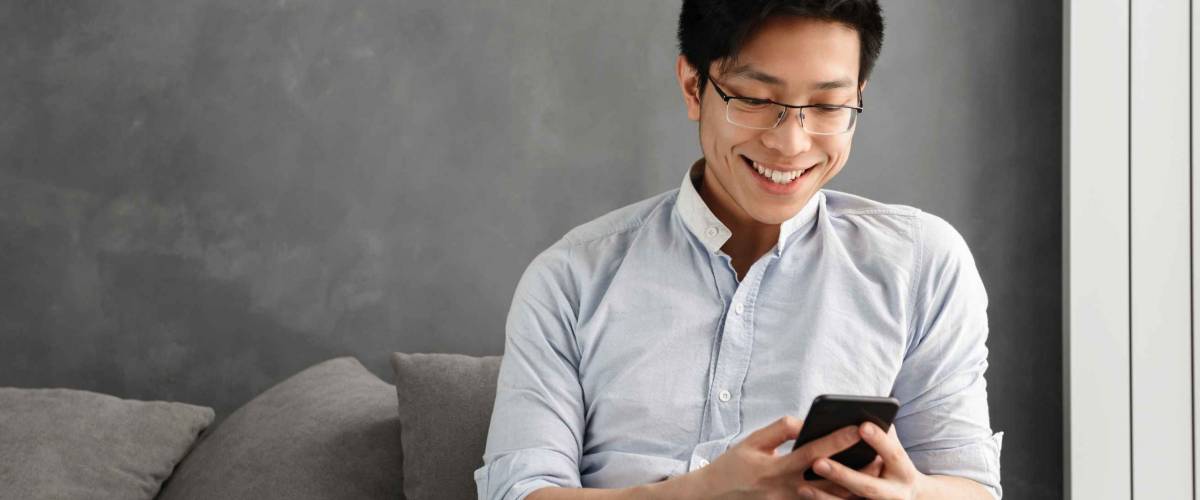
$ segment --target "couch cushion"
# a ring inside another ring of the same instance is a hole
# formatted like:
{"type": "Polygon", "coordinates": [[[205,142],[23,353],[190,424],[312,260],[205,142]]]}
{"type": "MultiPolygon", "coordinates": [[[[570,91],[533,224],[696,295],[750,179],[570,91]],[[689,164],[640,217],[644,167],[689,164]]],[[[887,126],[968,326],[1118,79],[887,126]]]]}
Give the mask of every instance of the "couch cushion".
{"type": "Polygon", "coordinates": [[[345,357],[327,361],[306,369],[261,394],[237,410],[199,443],[166,484],[160,498],[168,500],[205,499],[390,499],[403,498],[402,459],[394,388],[368,371],[355,358],[345,357]]]}
{"type": "Polygon", "coordinates": [[[103,394],[81,390],[0,388],[0,498],[45,498],[64,499],[89,498],[154,499],[164,481],[214,417],[213,409],[179,403],[126,400],[103,394]]]}
{"type": "Polygon", "coordinates": [[[404,465],[405,493],[410,499],[464,499],[477,497],[473,473],[481,465],[493,404],[501,356],[477,357],[455,354],[415,354],[395,353],[391,359],[395,373],[405,459],[404,465]]]}

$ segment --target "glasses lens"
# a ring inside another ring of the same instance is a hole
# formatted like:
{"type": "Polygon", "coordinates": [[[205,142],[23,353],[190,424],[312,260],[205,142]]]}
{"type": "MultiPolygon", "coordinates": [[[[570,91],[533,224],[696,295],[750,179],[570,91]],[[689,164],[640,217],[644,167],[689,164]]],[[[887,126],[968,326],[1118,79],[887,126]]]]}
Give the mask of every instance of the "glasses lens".
{"type": "Polygon", "coordinates": [[[857,114],[853,108],[827,108],[815,107],[805,109],[803,121],[805,130],[811,133],[822,134],[834,134],[846,132],[851,129],[857,114]]]}
{"type": "Polygon", "coordinates": [[[727,105],[727,119],[733,124],[749,128],[764,129],[774,128],[785,108],[769,102],[753,99],[730,99],[727,105]]]}

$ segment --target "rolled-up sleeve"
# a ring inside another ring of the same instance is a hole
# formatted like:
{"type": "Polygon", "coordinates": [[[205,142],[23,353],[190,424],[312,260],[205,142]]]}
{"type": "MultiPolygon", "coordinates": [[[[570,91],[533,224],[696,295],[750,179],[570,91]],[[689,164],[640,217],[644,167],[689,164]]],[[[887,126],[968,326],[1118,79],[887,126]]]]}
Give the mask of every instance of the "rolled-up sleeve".
{"type": "Polygon", "coordinates": [[[561,240],[534,259],[519,281],[506,322],[505,345],[482,466],[474,472],[479,500],[513,500],[523,498],[536,489],[550,486],[580,487],[579,464],[585,421],[582,391],[578,376],[580,354],[574,334],[578,304],[576,287],[570,273],[570,246],[566,240],[561,240]]]}
{"type": "Polygon", "coordinates": [[[902,404],[895,423],[898,436],[916,467],[923,473],[963,477],[980,483],[997,498],[1003,497],[1000,482],[1000,456],[1003,433],[993,434],[990,424],[985,373],[988,366],[986,340],[988,335],[987,296],[972,256],[963,238],[945,221],[933,215],[922,213],[915,228],[919,243],[915,259],[912,295],[913,307],[907,351],[892,393],[902,404]]]}

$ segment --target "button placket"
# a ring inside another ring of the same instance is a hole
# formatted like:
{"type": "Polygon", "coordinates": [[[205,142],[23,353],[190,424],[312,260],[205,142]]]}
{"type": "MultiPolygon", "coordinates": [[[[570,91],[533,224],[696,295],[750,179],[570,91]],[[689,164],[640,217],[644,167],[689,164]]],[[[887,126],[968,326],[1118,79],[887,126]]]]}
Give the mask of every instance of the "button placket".
{"type": "Polygon", "coordinates": [[[731,307],[724,323],[720,354],[717,363],[714,382],[711,395],[712,414],[711,427],[724,433],[735,432],[741,426],[737,421],[739,413],[733,391],[734,387],[740,387],[743,380],[734,374],[741,371],[742,360],[748,353],[747,324],[743,319],[746,311],[744,299],[747,290],[746,285],[738,284],[734,290],[731,307]]]}
{"type": "Polygon", "coordinates": [[[723,333],[720,344],[710,395],[707,427],[710,436],[724,436],[736,427],[736,423],[730,420],[736,416],[730,413],[728,402],[732,399],[732,395],[727,388],[732,384],[738,384],[731,377],[732,372],[736,370],[737,363],[730,359],[740,357],[741,344],[738,326],[740,322],[727,320],[724,323],[723,333]]]}
{"type": "MultiPolygon", "coordinates": [[[[704,436],[730,438],[742,430],[740,398],[735,397],[744,383],[748,367],[752,336],[750,316],[754,290],[761,285],[762,262],[752,266],[746,277],[739,282],[722,282],[732,287],[719,286],[721,295],[728,298],[726,313],[721,326],[721,334],[709,388],[709,400],[706,407],[705,429],[704,436]]],[[[729,259],[722,255],[726,270],[731,277],[735,272],[729,259]]]]}
{"type": "Polygon", "coordinates": [[[761,261],[752,266],[746,277],[739,283],[733,295],[733,305],[731,309],[737,320],[726,322],[726,335],[732,342],[729,351],[722,351],[720,382],[717,386],[721,390],[716,395],[720,402],[715,405],[723,421],[723,429],[730,438],[742,431],[740,398],[734,398],[735,394],[743,385],[748,372],[753,340],[752,309],[746,304],[754,305],[754,295],[761,284],[762,275],[766,266],[761,261]]]}

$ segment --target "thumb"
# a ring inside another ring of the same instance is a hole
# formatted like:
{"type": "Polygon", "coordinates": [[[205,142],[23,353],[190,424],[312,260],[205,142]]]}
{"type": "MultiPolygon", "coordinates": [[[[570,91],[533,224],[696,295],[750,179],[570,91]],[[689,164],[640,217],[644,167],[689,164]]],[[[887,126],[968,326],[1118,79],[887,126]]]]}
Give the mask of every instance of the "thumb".
{"type": "Polygon", "coordinates": [[[747,445],[759,450],[772,451],[785,441],[796,438],[803,424],[803,420],[790,416],[785,416],[750,434],[743,442],[747,445]]]}

